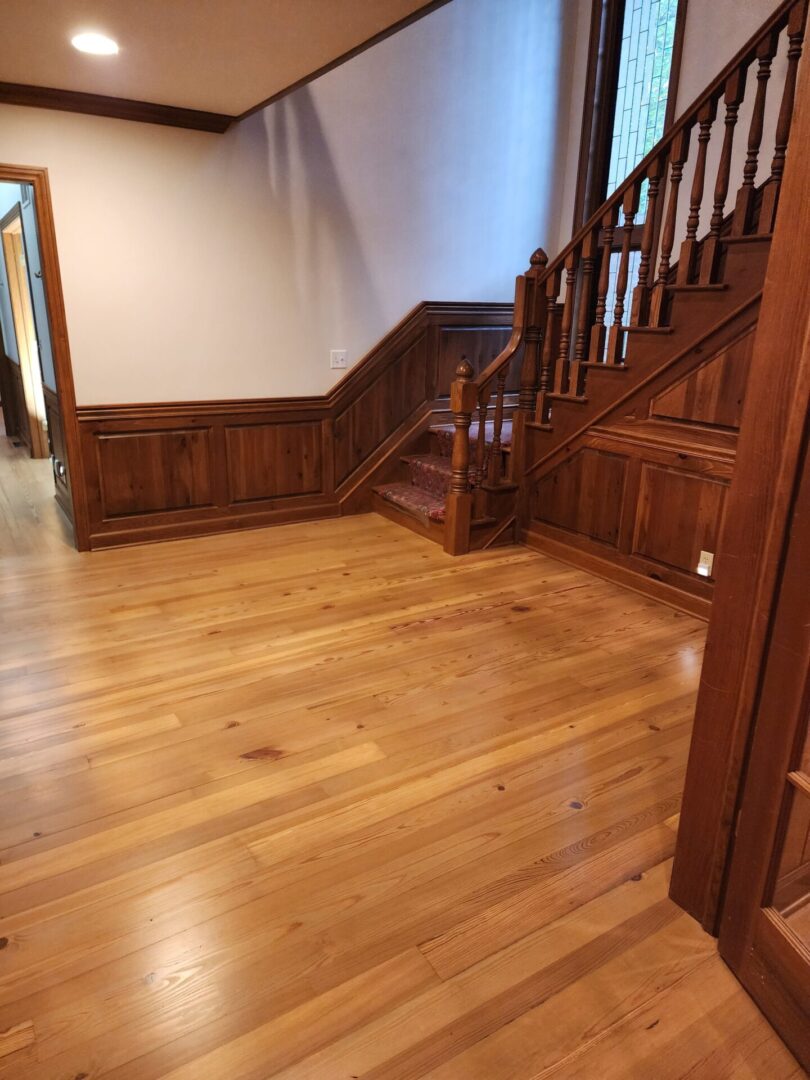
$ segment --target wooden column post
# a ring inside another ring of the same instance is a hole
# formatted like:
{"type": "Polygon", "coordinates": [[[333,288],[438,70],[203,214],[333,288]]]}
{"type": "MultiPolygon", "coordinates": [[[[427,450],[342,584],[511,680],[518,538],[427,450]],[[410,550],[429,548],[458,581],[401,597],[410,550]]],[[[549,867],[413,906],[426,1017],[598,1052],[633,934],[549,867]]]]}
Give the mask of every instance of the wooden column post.
{"type": "Polygon", "coordinates": [[[806,177],[810,161],[810,65],[799,70],[796,102],[780,200],[753,349],[734,474],[727,499],[716,564],[716,584],[697,705],[671,888],[671,897],[712,932],[716,932],[735,829],[738,798],[769,640],[770,614],[779,584],[781,562],[793,505],[796,478],[802,467],[810,392],[810,314],[806,294],[810,271],[810,202],[806,195],[806,177]]]}
{"type": "Polygon", "coordinates": [[[463,357],[456,370],[456,380],[452,383],[450,397],[455,429],[451,463],[451,475],[450,488],[446,502],[444,549],[448,554],[455,555],[465,554],[469,551],[472,514],[472,494],[469,481],[470,453],[470,430],[472,415],[477,405],[477,387],[473,379],[473,370],[467,359],[463,357]]]}

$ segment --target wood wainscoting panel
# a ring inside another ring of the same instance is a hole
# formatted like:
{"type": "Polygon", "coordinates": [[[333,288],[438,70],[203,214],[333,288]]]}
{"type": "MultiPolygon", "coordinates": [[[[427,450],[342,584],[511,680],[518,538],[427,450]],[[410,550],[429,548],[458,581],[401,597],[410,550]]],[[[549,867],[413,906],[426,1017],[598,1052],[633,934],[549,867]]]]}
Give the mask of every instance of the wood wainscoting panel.
{"type": "Polygon", "coordinates": [[[580,534],[614,547],[618,544],[628,458],[612,452],[587,448],[583,448],[539,480],[533,491],[533,516],[539,520],[580,534]]]}
{"type": "MultiPolygon", "coordinates": [[[[506,345],[511,335],[511,327],[505,326],[482,327],[478,326],[441,326],[436,377],[436,397],[449,397],[451,384],[454,380],[456,370],[462,358],[466,358],[471,365],[476,376],[487,367],[506,345]]],[[[521,364],[518,360],[510,365],[506,387],[507,391],[517,391],[519,387],[521,364]]]]}
{"type": "Polygon", "coordinates": [[[688,573],[695,573],[702,551],[714,554],[717,550],[728,483],[671,467],[642,461],[640,487],[633,553],[688,573]]]}
{"type": "Polygon", "coordinates": [[[476,344],[483,359],[490,353],[480,342],[500,347],[511,331],[512,304],[421,303],[325,396],[294,399],[260,399],[86,406],[78,408],[83,486],[87,493],[90,548],[108,547],[361,512],[371,508],[371,485],[382,482],[398,469],[404,448],[436,419],[443,420],[448,401],[436,393],[438,373],[449,366],[451,353],[476,344]]]}
{"type": "Polygon", "coordinates": [[[658,418],[697,423],[738,430],[742,413],[753,345],[755,326],[752,326],[733,342],[692,373],[656,397],[651,404],[650,416],[658,418]]]}
{"type": "Polygon", "coordinates": [[[292,496],[323,493],[323,465],[321,449],[321,423],[317,421],[227,426],[225,432],[229,501],[234,504],[292,496]]]}
{"type": "Polygon", "coordinates": [[[183,511],[211,505],[212,499],[210,428],[181,428],[180,429],[100,434],[96,440],[100,495],[103,517],[107,519],[133,515],[167,511],[183,511]]]}
{"type": "Polygon", "coordinates": [[[30,453],[32,443],[29,417],[26,404],[22,372],[19,364],[9,359],[7,368],[9,384],[12,398],[11,407],[15,425],[13,434],[17,441],[24,445],[30,453]]]}
{"type": "Polygon", "coordinates": [[[421,405],[431,396],[428,387],[429,330],[425,326],[418,336],[398,357],[397,362],[386,365],[369,386],[335,417],[334,426],[336,483],[341,484],[421,405]]]}

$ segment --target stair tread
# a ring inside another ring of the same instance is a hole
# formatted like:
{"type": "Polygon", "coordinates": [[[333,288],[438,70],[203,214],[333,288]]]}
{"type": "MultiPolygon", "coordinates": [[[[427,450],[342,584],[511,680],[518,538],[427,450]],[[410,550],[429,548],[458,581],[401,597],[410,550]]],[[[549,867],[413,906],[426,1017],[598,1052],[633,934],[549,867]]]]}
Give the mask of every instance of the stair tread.
{"type": "Polygon", "coordinates": [[[423,454],[418,454],[406,455],[402,457],[402,461],[408,464],[414,464],[421,465],[432,468],[445,474],[450,475],[452,471],[451,463],[449,458],[443,455],[432,453],[427,453],[423,454]]]}
{"type": "Polygon", "coordinates": [[[444,523],[445,517],[445,500],[407,482],[395,482],[373,488],[375,493],[404,511],[426,522],[444,523]]]}

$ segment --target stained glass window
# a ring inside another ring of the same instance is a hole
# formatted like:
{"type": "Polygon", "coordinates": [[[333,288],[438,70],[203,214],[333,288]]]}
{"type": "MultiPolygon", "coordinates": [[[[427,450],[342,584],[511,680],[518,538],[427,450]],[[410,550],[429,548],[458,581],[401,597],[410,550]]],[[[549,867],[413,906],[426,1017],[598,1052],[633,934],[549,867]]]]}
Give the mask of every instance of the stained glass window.
{"type": "MultiPolygon", "coordinates": [[[[678,4],[678,0],[626,0],[623,24],[617,92],[607,190],[609,196],[663,135],[678,4]]],[[[645,183],[636,222],[644,222],[646,207],[646,187],[645,183]]]]}

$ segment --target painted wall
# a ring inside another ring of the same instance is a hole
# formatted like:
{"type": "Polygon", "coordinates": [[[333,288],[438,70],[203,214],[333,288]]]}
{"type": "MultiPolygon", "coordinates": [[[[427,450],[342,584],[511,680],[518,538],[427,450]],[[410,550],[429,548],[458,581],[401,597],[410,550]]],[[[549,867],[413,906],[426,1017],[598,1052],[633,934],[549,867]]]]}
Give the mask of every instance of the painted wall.
{"type": "Polygon", "coordinates": [[[681,114],[698,96],[711,80],[758,29],[778,5],[778,0],[688,0],[686,19],[684,30],[684,44],[677,99],[677,115],[681,114]]]}
{"type": "Polygon", "coordinates": [[[457,0],[221,136],[6,106],[0,107],[0,140],[4,160],[49,167],[78,402],[91,403],[313,394],[326,392],[340,374],[329,370],[329,348],[346,348],[353,364],[420,300],[507,300],[535,245],[557,252],[567,186],[564,178],[576,66],[577,22],[590,0],[457,0]]]}

